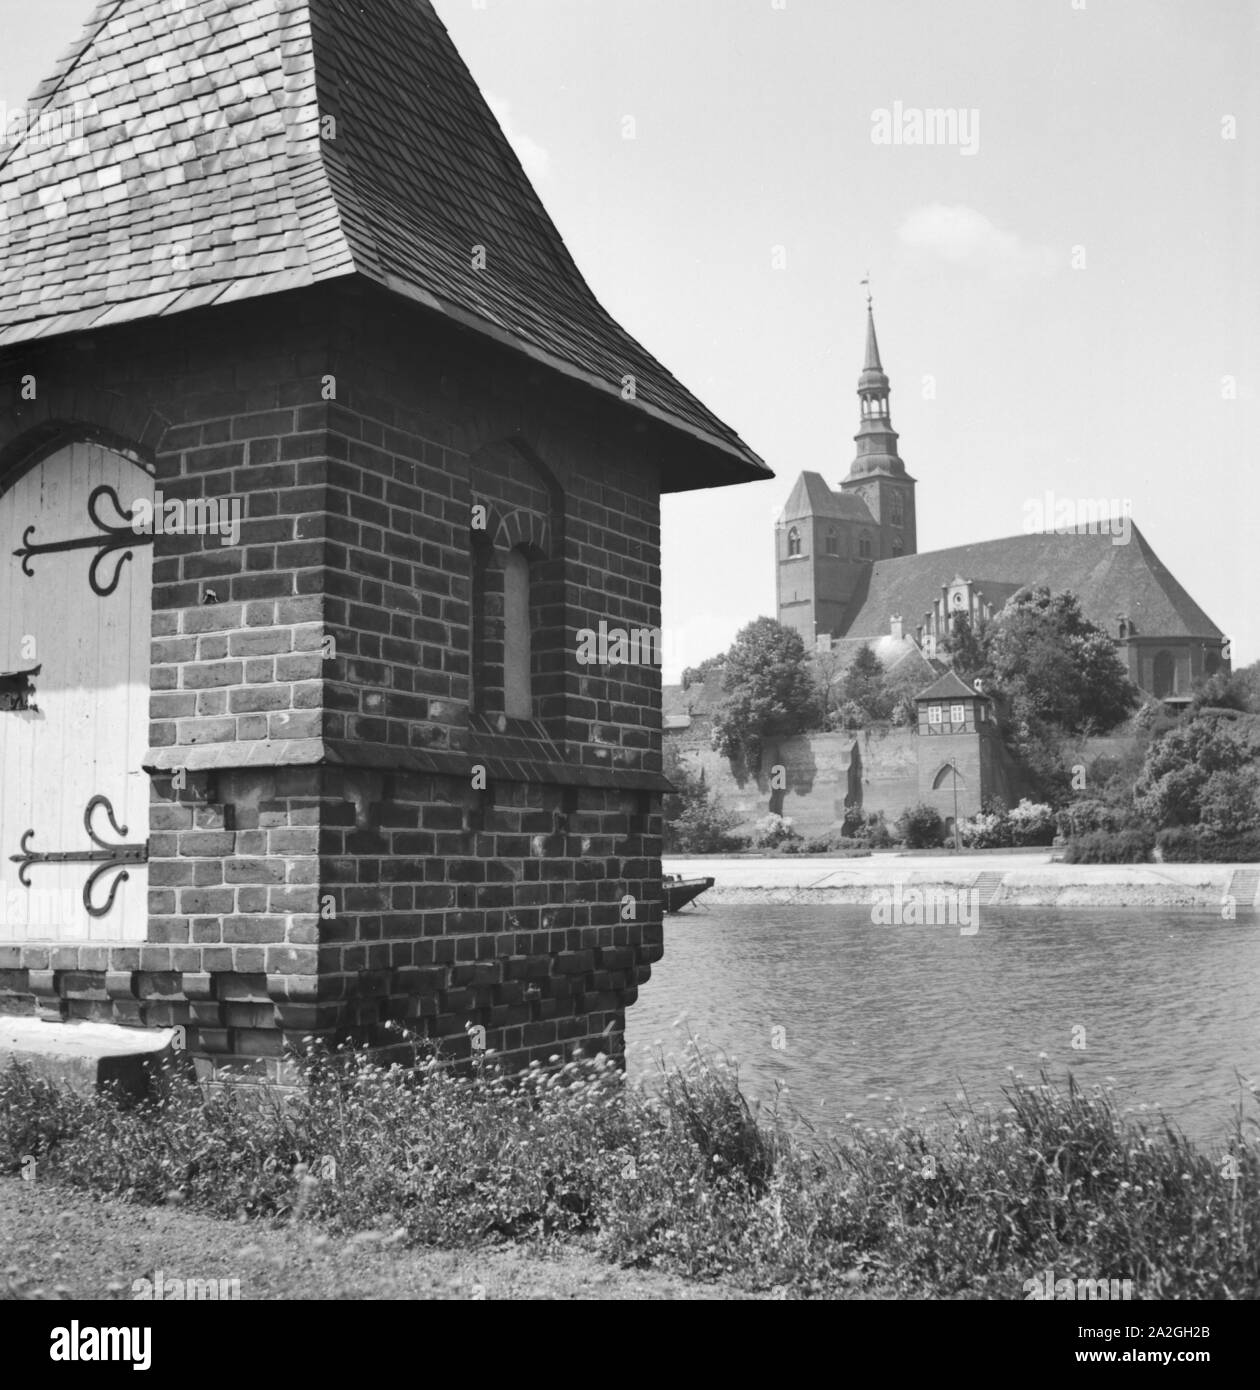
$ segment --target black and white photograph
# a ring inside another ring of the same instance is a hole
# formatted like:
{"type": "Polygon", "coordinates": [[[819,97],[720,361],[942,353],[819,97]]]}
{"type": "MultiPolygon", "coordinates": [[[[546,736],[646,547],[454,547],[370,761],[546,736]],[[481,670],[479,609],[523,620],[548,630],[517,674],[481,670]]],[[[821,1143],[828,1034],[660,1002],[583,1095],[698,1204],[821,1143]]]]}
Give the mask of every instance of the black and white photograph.
{"type": "Polygon", "coordinates": [[[1260,5],[1241,0],[0,0],[0,1285],[6,1365],[17,1374],[188,1374],[192,1344],[278,1328],[247,1304],[307,1304],[262,1370],[321,1370],[321,1302],[830,1302],[913,1371],[974,1340],[1012,1338],[1052,1373],[1092,1363],[1246,1365],[1237,1305],[1260,1298],[1260,55],[1260,5]]]}

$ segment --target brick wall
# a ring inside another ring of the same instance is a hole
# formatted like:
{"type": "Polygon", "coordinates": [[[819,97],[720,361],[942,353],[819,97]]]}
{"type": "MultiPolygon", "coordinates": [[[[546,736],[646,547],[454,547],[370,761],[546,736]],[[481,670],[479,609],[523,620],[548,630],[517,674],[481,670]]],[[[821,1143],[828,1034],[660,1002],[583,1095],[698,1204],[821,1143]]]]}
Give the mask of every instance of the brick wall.
{"type": "Polygon", "coordinates": [[[709,742],[709,720],[701,716],[688,730],[665,734],[666,741],[697,770],[702,770],[708,785],[740,818],[744,829],[773,809],[794,821],[794,826],[804,837],[820,836],[837,829],[843,818],[846,799],[859,795],[864,812],[883,811],[891,822],[918,800],[918,740],[912,730],[895,727],[879,727],[854,733],[830,733],[803,735],[779,741],[765,751],[761,778],[739,780],[729,760],[714,751],[709,742]],[[782,793],[771,792],[768,770],[777,762],[785,766],[787,787],[782,793]]]}
{"type": "Polygon", "coordinates": [[[273,1074],[285,1041],[313,1033],[385,1043],[391,1021],[466,1050],[465,1024],[486,1029],[486,1044],[524,1062],[576,1041],[618,1051],[626,1009],[662,952],[660,885],[660,670],[650,667],[578,667],[574,656],[581,627],[659,627],[659,480],[673,447],[651,427],[631,430],[623,410],[367,289],[311,292],[24,349],[0,358],[0,383],[37,376],[37,402],[0,394],[0,474],[71,428],[144,457],[165,497],[240,496],[246,508],[240,546],[222,546],[217,536],[157,537],[153,602],[149,941],[143,947],[0,945],[0,1006],[149,1026],[184,1024],[194,1054],[273,1074]],[[505,720],[492,679],[503,612],[488,595],[482,708],[472,710],[474,548],[469,515],[482,498],[495,518],[491,547],[542,538],[542,641],[536,643],[537,719],[505,720]]]}

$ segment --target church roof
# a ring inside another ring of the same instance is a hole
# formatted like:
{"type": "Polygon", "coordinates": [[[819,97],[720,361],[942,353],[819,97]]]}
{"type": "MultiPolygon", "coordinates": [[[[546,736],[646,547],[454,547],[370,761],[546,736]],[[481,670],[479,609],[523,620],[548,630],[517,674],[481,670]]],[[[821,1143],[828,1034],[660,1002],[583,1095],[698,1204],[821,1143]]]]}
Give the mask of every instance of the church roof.
{"type": "Polygon", "coordinates": [[[1106,534],[1070,533],[1029,534],[874,562],[861,606],[845,634],[849,637],[875,637],[888,632],[891,615],[902,614],[908,631],[914,631],[956,573],[1000,583],[1045,586],[1056,592],[1070,590],[1077,596],[1086,617],[1113,636],[1118,636],[1118,617],[1127,616],[1132,636],[1222,638],[1222,633],[1157,557],[1135,524],[1127,544],[1112,544],[1116,537],[1106,534]]]}
{"type": "Polygon", "coordinates": [[[983,698],[975,688],[960,678],[952,667],[915,697],[919,700],[931,699],[938,700],[961,697],[972,698],[983,698]]]}
{"type": "MultiPolygon", "coordinates": [[[[621,400],[625,378],[634,377],[636,397],[630,405],[704,445],[707,483],[772,477],[764,463],[613,320],[590,291],[429,0],[217,0],[189,5],[157,0],[103,0],[32,99],[27,119],[45,124],[0,149],[0,346],[266,295],[356,274],[621,400]],[[475,247],[485,247],[485,269],[473,269],[475,247]]],[[[694,484],[693,478],[663,478],[665,490],[694,484]]]]}
{"type": "Polygon", "coordinates": [[[807,471],[801,473],[784,507],[781,519],[784,523],[812,516],[864,522],[875,525],[873,514],[859,495],[833,491],[819,473],[807,471]]]}
{"type": "Polygon", "coordinates": [[[847,671],[862,650],[871,650],[880,661],[886,673],[890,674],[905,661],[909,660],[916,664],[922,664],[930,674],[934,668],[924,654],[914,638],[908,631],[900,639],[887,632],[881,636],[873,638],[833,638],[830,647],[840,673],[847,671]]]}

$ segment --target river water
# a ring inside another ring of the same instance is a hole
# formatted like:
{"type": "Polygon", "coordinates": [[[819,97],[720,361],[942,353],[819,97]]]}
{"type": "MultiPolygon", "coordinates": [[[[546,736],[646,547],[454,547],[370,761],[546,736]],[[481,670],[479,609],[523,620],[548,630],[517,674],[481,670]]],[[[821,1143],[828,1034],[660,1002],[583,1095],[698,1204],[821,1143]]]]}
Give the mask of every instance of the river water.
{"type": "MultiPolygon", "coordinates": [[[[1239,1091],[1235,1070],[1260,1083],[1260,922],[1253,913],[1229,923],[1209,914],[1138,909],[1105,912],[988,908],[975,935],[963,936],[957,926],[875,926],[868,907],[846,906],[716,906],[666,918],[666,953],[626,1017],[630,1075],[646,1075],[657,1046],[676,1056],[685,1040],[680,1019],[706,1044],[736,1058],[747,1093],[768,1102],[785,1085],[787,1107],[823,1125],[848,1113],[873,1122],[886,1118],[890,1104],[939,1118],[963,1086],[974,1104],[1001,1103],[1009,1067],[1033,1080],[1042,1066],[1061,1081],[1069,1069],[1085,1084],[1115,1079],[1123,1104],[1161,1109],[1192,1138],[1212,1144],[1224,1139],[1239,1091]]],[[[1245,1112],[1260,1119],[1260,1106],[1250,1099],[1245,1112]]]]}

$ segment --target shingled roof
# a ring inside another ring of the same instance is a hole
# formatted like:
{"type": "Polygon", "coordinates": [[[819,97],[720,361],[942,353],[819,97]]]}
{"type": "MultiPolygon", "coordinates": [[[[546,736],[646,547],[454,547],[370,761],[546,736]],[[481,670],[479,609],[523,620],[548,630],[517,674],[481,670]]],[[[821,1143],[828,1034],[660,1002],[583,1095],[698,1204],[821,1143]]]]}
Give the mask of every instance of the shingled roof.
{"type": "MultiPolygon", "coordinates": [[[[625,377],[636,379],[632,406],[701,443],[707,484],[769,478],[770,469],[611,318],[591,293],[429,0],[211,0],[183,5],[162,0],[103,0],[30,102],[31,124],[68,131],[71,139],[26,134],[0,150],[0,346],[279,292],[357,274],[620,399],[625,377]],[[485,269],[473,269],[474,247],[485,247],[485,269]]],[[[662,480],[667,491],[694,483],[677,477],[662,480]]]]}
{"type": "Polygon", "coordinates": [[[941,700],[953,698],[979,698],[979,692],[971,685],[963,681],[951,667],[915,697],[919,700],[941,700]]]}
{"type": "Polygon", "coordinates": [[[875,524],[875,520],[867,505],[859,495],[832,490],[818,472],[805,471],[801,473],[784,507],[781,519],[784,523],[810,516],[826,517],[875,524]]]}
{"type": "Polygon", "coordinates": [[[1045,586],[1056,592],[1070,590],[1077,596],[1086,617],[1115,637],[1119,614],[1129,617],[1133,636],[1221,638],[1223,634],[1176,580],[1134,524],[1128,544],[1114,544],[1112,535],[1080,533],[1027,534],[876,562],[871,569],[867,592],[845,637],[877,637],[887,633],[892,615],[902,615],[908,631],[913,632],[955,576],[1004,584],[1045,586]]]}

